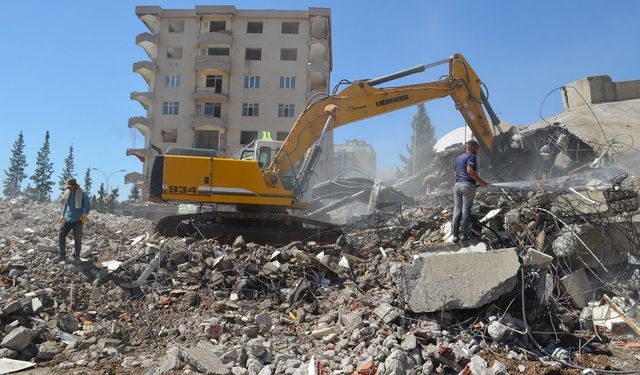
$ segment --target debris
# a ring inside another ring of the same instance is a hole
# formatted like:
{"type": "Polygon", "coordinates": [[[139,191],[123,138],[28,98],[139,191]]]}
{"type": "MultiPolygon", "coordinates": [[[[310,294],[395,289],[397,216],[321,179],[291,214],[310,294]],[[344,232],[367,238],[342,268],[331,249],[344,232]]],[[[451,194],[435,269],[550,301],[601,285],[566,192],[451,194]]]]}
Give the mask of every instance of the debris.
{"type": "Polygon", "coordinates": [[[439,254],[423,254],[414,260],[414,264],[401,264],[400,273],[396,278],[396,282],[405,290],[405,300],[413,312],[429,312],[453,309],[471,309],[479,307],[495,300],[515,287],[517,283],[516,275],[520,266],[517,255],[514,249],[502,249],[482,253],[478,252],[439,254]]]}
{"type": "Polygon", "coordinates": [[[36,364],[31,362],[17,360],[5,358],[0,358],[0,374],[3,374],[16,372],[31,368],[36,366],[36,364]]]}
{"type": "Polygon", "coordinates": [[[636,335],[640,336],[640,327],[636,321],[629,316],[629,312],[633,311],[625,312],[625,310],[616,304],[607,294],[603,295],[603,299],[619,316],[636,334],[636,335]]]}
{"type": "Polygon", "coordinates": [[[32,332],[28,328],[20,326],[14,329],[3,338],[1,344],[0,342],[0,347],[5,348],[11,349],[17,351],[21,351],[27,347],[31,343],[32,339],[32,332]]]}
{"type": "Polygon", "coordinates": [[[588,278],[584,268],[580,268],[567,275],[560,279],[561,282],[566,292],[576,307],[581,309],[587,306],[592,297],[594,289],[592,284],[588,278]]]}

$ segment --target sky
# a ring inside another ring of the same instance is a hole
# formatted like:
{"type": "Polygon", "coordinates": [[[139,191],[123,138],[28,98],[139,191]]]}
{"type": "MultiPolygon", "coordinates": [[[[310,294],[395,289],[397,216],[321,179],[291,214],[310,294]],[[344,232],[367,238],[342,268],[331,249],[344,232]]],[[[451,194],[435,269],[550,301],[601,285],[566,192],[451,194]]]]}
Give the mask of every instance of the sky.
{"type": "MultiPolygon", "coordinates": [[[[342,79],[354,80],[374,77],[446,58],[456,52],[463,54],[488,88],[491,105],[502,119],[511,124],[529,124],[562,111],[559,94],[553,93],[542,107],[544,96],[555,88],[587,76],[608,75],[615,81],[640,79],[640,2],[619,0],[603,1],[596,0],[478,1],[464,0],[418,1],[343,0],[249,1],[238,0],[230,4],[239,9],[306,9],[310,7],[331,7],[333,61],[331,87],[342,79]]],[[[11,149],[20,131],[24,132],[29,176],[33,172],[37,151],[43,143],[46,130],[51,132],[51,160],[55,167],[54,182],[58,180],[70,144],[74,147],[77,178],[81,184],[86,168],[96,168],[102,172],[93,172],[94,190],[109,177],[109,186],[118,188],[125,199],[131,187],[124,184],[124,172],[141,172],[142,164],[136,157],[126,157],[126,149],[143,145],[143,136],[127,127],[128,117],[144,115],[143,107],[128,97],[132,91],[147,91],[146,82],[131,70],[134,62],[149,59],[142,49],[134,44],[136,35],[149,30],[135,15],[135,5],[148,5],[186,9],[214,3],[187,1],[125,1],[20,0],[4,2],[0,16],[2,51],[0,55],[0,70],[4,73],[0,93],[0,171],[8,168],[11,149]]],[[[392,168],[400,164],[398,156],[410,141],[412,117],[417,109],[412,107],[336,129],[333,142],[342,143],[348,139],[362,139],[373,145],[377,153],[379,169],[392,168]]],[[[426,108],[439,137],[465,124],[449,98],[426,103],[426,108]]],[[[393,85],[436,81],[446,70],[442,68],[394,81],[393,85]]]]}

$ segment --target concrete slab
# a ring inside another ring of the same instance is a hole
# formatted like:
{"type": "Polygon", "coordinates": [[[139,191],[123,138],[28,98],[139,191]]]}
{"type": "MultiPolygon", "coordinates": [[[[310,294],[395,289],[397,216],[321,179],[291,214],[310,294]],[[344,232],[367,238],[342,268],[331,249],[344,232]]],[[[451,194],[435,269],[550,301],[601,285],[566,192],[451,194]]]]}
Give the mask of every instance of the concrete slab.
{"type": "Polygon", "coordinates": [[[587,275],[585,269],[580,268],[567,275],[560,279],[566,293],[576,307],[581,309],[587,307],[589,302],[592,298],[594,287],[587,275]]]}
{"type": "Polygon", "coordinates": [[[227,375],[231,374],[231,370],[225,366],[220,357],[216,352],[215,346],[206,341],[200,341],[195,347],[183,349],[182,354],[186,361],[198,371],[208,374],[221,375],[227,375]]]}
{"type": "Polygon", "coordinates": [[[0,358],[0,374],[3,374],[15,372],[23,370],[30,368],[35,367],[36,364],[31,362],[22,361],[5,358],[0,358]]]}
{"type": "Polygon", "coordinates": [[[454,253],[436,254],[420,254],[412,264],[407,263],[401,264],[400,269],[395,275],[396,281],[404,292],[404,298],[410,309],[417,313],[445,310],[478,308],[497,299],[504,294],[510,292],[517,284],[517,275],[520,265],[515,248],[510,248],[483,252],[454,253]]]}

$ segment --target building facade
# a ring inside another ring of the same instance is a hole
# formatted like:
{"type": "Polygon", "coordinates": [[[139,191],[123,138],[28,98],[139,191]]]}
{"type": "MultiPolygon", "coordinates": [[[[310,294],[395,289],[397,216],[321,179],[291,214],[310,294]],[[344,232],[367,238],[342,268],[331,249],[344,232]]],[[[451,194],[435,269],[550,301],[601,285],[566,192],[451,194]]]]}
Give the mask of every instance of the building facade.
{"type": "MultiPolygon", "coordinates": [[[[284,140],[295,120],[305,107],[309,98],[319,92],[328,93],[330,74],[332,68],[330,8],[310,8],[304,11],[258,10],[238,10],[232,6],[197,6],[193,9],[163,9],[158,6],[137,6],[136,15],[150,30],[136,36],[136,44],[144,49],[149,59],[133,63],[133,71],[141,75],[148,87],[143,91],[131,92],[131,99],[139,102],[147,114],[129,118],[129,127],[139,132],[145,139],[127,150],[127,155],[138,157],[142,163],[142,173],[132,172],[125,176],[125,183],[135,183],[146,192],[153,159],[159,153],[170,147],[191,147],[217,150],[219,156],[229,157],[266,131],[275,139],[284,140]]],[[[330,173],[331,154],[327,153],[318,164],[317,171],[320,175],[330,173]]]]}
{"type": "Polygon", "coordinates": [[[341,178],[360,177],[376,177],[377,169],[377,157],[374,148],[363,140],[352,139],[354,140],[347,140],[345,144],[338,144],[334,145],[334,159],[336,176],[341,178]]]}

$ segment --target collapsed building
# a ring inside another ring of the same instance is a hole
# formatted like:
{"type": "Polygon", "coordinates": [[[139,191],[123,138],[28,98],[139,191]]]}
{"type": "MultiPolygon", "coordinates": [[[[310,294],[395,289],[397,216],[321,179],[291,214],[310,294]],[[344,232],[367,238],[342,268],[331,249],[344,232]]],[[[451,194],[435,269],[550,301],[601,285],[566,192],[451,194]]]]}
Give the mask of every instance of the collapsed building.
{"type": "MultiPolygon", "coordinates": [[[[640,127],[640,99],[598,103],[598,94],[583,95],[586,105],[577,105],[569,90],[562,94],[569,106],[563,113],[527,127],[504,128],[505,163],[501,169],[481,166],[481,174],[498,183],[479,192],[473,214],[473,240],[462,244],[451,244],[450,161],[461,152],[462,143],[452,142],[437,153],[433,165],[418,176],[387,189],[373,181],[335,181],[316,187],[319,215],[359,204],[363,215],[346,222],[338,239],[331,243],[300,241],[285,244],[247,243],[241,235],[231,243],[198,237],[165,238],[153,233],[151,221],[96,213],[90,216],[81,264],[55,264],[56,205],[42,205],[22,199],[3,200],[0,218],[0,372],[36,366],[47,368],[50,373],[110,373],[163,374],[180,373],[237,374],[556,374],[635,373],[640,367],[638,308],[640,280],[640,245],[634,135],[640,127]]],[[[596,79],[590,79],[610,92],[615,90],[596,79]]]]}

